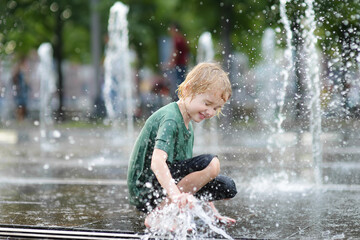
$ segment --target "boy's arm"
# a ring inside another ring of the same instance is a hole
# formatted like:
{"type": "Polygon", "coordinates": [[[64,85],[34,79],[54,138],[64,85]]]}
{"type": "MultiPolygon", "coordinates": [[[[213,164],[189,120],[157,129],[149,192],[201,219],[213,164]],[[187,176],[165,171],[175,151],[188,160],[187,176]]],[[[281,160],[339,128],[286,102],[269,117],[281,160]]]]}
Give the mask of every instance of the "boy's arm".
{"type": "Polygon", "coordinates": [[[175,182],[166,163],[167,158],[168,156],[166,152],[162,150],[158,149],[154,149],[151,162],[151,168],[155,175],[156,175],[157,179],[161,185],[166,191],[168,195],[168,196],[172,202],[176,202],[180,205],[178,206],[183,206],[192,201],[194,201],[194,197],[190,194],[181,192],[175,183],[175,182]]]}
{"type": "Polygon", "coordinates": [[[162,150],[158,149],[154,149],[151,162],[151,168],[155,175],[156,175],[157,179],[161,185],[166,191],[171,200],[173,195],[177,195],[181,193],[177,186],[176,185],[174,180],[171,175],[170,171],[166,163],[167,157],[168,157],[166,152],[162,150]]]}

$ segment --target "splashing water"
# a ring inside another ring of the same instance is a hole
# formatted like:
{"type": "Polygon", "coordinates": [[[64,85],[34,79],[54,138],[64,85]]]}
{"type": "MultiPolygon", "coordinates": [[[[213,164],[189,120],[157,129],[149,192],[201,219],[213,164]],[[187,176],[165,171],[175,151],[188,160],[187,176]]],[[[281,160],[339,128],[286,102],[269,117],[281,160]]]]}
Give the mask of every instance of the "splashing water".
{"type": "Polygon", "coordinates": [[[321,82],[319,78],[319,70],[318,64],[313,64],[318,62],[318,57],[317,53],[316,48],[317,39],[314,33],[316,27],[315,18],[315,14],[313,8],[313,0],[306,0],[307,8],[305,12],[306,17],[305,26],[309,29],[305,29],[304,34],[305,44],[307,52],[305,52],[307,61],[306,78],[311,96],[309,107],[310,111],[310,129],[312,136],[312,150],[315,174],[315,181],[317,185],[322,183],[321,175],[322,153],[322,148],[320,139],[321,133],[321,107],[320,100],[321,82]]]}
{"type": "Polygon", "coordinates": [[[293,64],[292,55],[293,47],[291,42],[293,37],[293,35],[290,26],[289,20],[286,14],[286,9],[285,9],[287,1],[289,0],[281,0],[280,3],[280,10],[281,20],[284,25],[284,26],[286,33],[286,46],[287,46],[284,53],[285,61],[286,59],[287,64],[285,68],[281,73],[281,74],[283,78],[283,91],[280,92],[281,96],[280,97],[280,103],[279,105],[280,107],[277,121],[276,121],[278,132],[282,134],[283,130],[281,125],[285,119],[285,117],[282,113],[285,100],[286,89],[288,85],[289,81],[289,75],[291,72],[293,68],[294,62],[293,64]]]}
{"type": "Polygon", "coordinates": [[[181,209],[175,204],[166,205],[163,209],[159,210],[150,217],[150,222],[155,226],[148,229],[149,233],[145,235],[142,239],[170,237],[172,239],[203,239],[211,237],[215,234],[218,234],[227,239],[234,239],[227,234],[224,230],[216,225],[216,218],[213,212],[210,208],[207,203],[199,201],[193,204],[195,205],[191,209],[187,206],[181,209]]]}
{"type": "Polygon", "coordinates": [[[290,22],[286,14],[286,4],[289,0],[280,0],[280,11],[281,21],[284,26],[284,30],[286,34],[286,48],[284,52],[285,64],[280,73],[282,84],[281,88],[278,92],[278,98],[277,104],[279,108],[275,122],[275,128],[271,129],[272,133],[268,140],[268,149],[271,153],[273,151],[272,146],[274,146],[278,149],[280,149],[280,153],[282,154],[286,151],[283,142],[279,141],[280,137],[285,133],[282,127],[282,123],[285,121],[286,117],[283,113],[284,106],[285,102],[287,88],[289,84],[289,79],[294,67],[293,59],[292,55],[293,47],[292,42],[293,35],[290,26],[290,22]]]}

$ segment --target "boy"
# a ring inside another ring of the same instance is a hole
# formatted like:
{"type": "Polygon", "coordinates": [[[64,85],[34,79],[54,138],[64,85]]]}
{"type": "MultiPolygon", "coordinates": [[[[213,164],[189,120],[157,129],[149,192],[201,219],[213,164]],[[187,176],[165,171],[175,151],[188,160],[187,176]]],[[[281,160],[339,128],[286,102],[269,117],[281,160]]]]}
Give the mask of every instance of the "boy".
{"type": "Polygon", "coordinates": [[[170,203],[175,203],[181,208],[188,204],[190,208],[197,197],[208,201],[218,220],[229,224],[234,223],[234,219],[219,215],[212,201],[234,197],[237,193],[234,181],[228,177],[219,175],[220,169],[219,159],[214,155],[201,155],[193,158],[192,154],[194,139],[193,127],[191,121],[199,123],[220,113],[222,107],[231,95],[231,86],[227,75],[217,63],[200,63],[188,74],[184,82],[179,86],[178,91],[179,100],[163,107],[149,117],[139,135],[132,152],[130,159],[127,179],[131,203],[139,210],[149,214],[144,221],[147,228],[153,227],[149,219],[156,208],[160,209],[170,203]]]}

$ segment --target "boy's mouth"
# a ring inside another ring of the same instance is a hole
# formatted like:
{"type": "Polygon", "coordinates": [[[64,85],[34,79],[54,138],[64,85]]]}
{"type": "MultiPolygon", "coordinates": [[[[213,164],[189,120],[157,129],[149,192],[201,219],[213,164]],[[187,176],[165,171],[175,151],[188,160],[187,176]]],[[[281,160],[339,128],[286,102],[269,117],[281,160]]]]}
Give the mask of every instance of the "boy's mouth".
{"type": "Polygon", "coordinates": [[[206,119],[206,115],[205,115],[201,113],[199,113],[200,117],[201,120],[206,119]]]}

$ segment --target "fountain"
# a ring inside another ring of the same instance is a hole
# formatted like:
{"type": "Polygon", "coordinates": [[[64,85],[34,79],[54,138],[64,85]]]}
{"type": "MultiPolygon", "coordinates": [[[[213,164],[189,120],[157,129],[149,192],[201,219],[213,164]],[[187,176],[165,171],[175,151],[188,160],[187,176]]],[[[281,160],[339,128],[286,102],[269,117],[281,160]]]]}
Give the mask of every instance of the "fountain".
{"type": "MultiPolygon", "coordinates": [[[[292,91],[289,83],[293,76],[292,52],[291,45],[288,45],[286,50],[284,51],[277,49],[276,44],[276,32],[271,28],[266,28],[263,35],[261,44],[263,61],[257,65],[254,70],[254,77],[257,85],[256,110],[257,115],[260,119],[259,124],[263,125],[263,134],[266,135],[267,149],[269,153],[267,157],[267,161],[270,165],[273,162],[274,154],[280,153],[278,157],[277,155],[275,160],[281,164],[283,157],[282,157],[287,147],[294,145],[296,140],[293,133],[284,130],[282,125],[287,116],[284,112],[285,105],[287,104],[287,95],[292,91]]],[[[287,42],[291,41],[291,34],[287,34],[287,42]]]]}
{"type": "MultiPolygon", "coordinates": [[[[275,135],[281,133],[282,133],[281,124],[284,118],[281,110],[284,103],[286,90],[286,86],[282,86],[281,81],[283,80],[280,76],[280,62],[276,58],[276,54],[275,31],[268,27],[264,32],[262,40],[262,49],[263,61],[255,68],[255,75],[258,91],[258,105],[257,110],[262,122],[269,127],[270,133],[275,135]]],[[[285,78],[283,82],[287,82],[285,78]]]]}
{"type": "MultiPolygon", "coordinates": [[[[321,85],[320,78],[320,71],[318,66],[313,64],[319,62],[318,59],[316,47],[317,40],[314,34],[316,27],[312,0],[306,0],[305,2],[307,7],[305,12],[303,38],[305,41],[304,51],[303,55],[306,60],[304,72],[305,78],[308,84],[308,89],[310,93],[310,100],[309,104],[310,116],[310,130],[312,138],[312,152],[315,183],[319,186],[322,182],[322,176],[321,169],[322,161],[321,138],[320,140],[321,132],[321,117],[320,94],[321,85]]],[[[283,23],[286,34],[286,45],[287,47],[284,53],[284,56],[286,60],[286,67],[281,72],[283,83],[283,89],[278,92],[280,101],[279,104],[279,109],[278,116],[275,122],[277,127],[277,133],[283,133],[281,126],[285,118],[282,113],[285,100],[286,89],[289,81],[289,77],[293,72],[293,66],[292,55],[293,49],[291,41],[292,41],[292,33],[290,26],[289,20],[286,14],[286,3],[290,2],[286,0],[280,0],[280,10],[281,22],[283,23]]],[[[268,138],[273,142],[272,137],[268,138]]]]}
{"type": "Polygon", "coordinates": [[[280,10],[281,22],[283,23],[285,32],[286,32],[286,48],[284,52],[284,57],[286,61],[286,66],[281,72],[281,74],[283,82],[283,87],[281,92],[280,90],[280,101],[279,108],[278,117],[276,121],[277,130],[278,134],[283,132],[282,128],[282,124],[284,120],[283,112],[283,108],[285,100],[286,89],[289,83],[289,78],[293,71],[294,64],[292,58],[293,47],[292,46],[292,41],[293,35],[290,27],[290,23],[288,18],[286,14],[286,4],[287,0],[281,0],[280,3],[280,10]]]}
{"type": "Polygon", "coordinates": [[[204,62],[213,61],[214,59],[214,52],[211,34],[210,32],[205,32],[200,35],[198,44],[197,53],[197,58],[196,56],[197,63],[204,62]]]}
{"type": "Polygon", "coordinates": [[[126,121],[127,136],[121,136],[121,140],[132,142],[134,130],[133,120],[134,106],[133,92],[134,86],[131,70],[130,61],[131,63],[128,41],[128,24],[127,19],[128,7],[121,2],[117,2],[111,7],[108,25],[108,40],[104,63],[105,73],[105,79],[103,92],[105,104],[108,116],[112,124],[115,131],[119,128],[124,121],[126,121]]]}
{"type": "Polygon", "coordinates": [[[38,49],[38,53],[40,60],[38,68],[38,72],[40,80],[40,115],[39,119],[40,123],[40,140],[42,149],[45,150],[49,149],[50,147],[49,143],[53,142],[54,137],[59,137],[60,132],[56,131],[52,131],[53,125],[53,115],[52,104],[53,96],[56,91],[56,80],[53,63],[53,52],[52,47],[50,43],[42,43],[38,49]]]}
{"type": "MultiPolygon", "coordinates": [[[[211,146],[212,152],[213,150],[215,154],[218,150],[218,139],[219,137],[217,132],[218,124],[217,117],[207,120],[195,125],[195,135],[200,137],[195,137],[195,148],[198,147],[211,146]],[[203,126],[208,124],[210,128],[209,131],[209,136],[205,138],[205,126],[203,126]],[[209,143],[205,143],[205,139],[209,139],[209,143]]],[[[197,63],[204,62],[210,62],[214,60],[214,51],[211,34],[210,32],[205,32],[201,34],[198,42],[197,53],[196,59],[197,63]]]]}
{"type": "Polygon", "coordinates": [[[307,8],[305,12],[305,23],[304,23],[307,28],[304,32],[305,45],[306,53],[305,51],[306,67],[306,79],[308,83],[308,88],[310,91],[310,129],[312,137],[312,150],[314,165],[315,177],[315,181],[318,185],[322,183],[322,173],[321,169],[322,165],[322,159],[321,132],[321,110],[320,97],[321,83],[319,78],[320,76],[320,70],[318,65],[312,65],[315,63],[319,63],[318,59],[317,52],[315,47],[317,42],[316,36],[314,34],[316,27],[315,20],[315,16],[313,8],[313,0],[306,0],[307,8]]]}
{"type": "Polygon", "coordinates": [[[12,88],[11,77],[10,62],[5,59],[0,59],[0,74],[1,78],[0,85],[0,123],[5,126],[9,124],[9,122],[11,114],[11,110],[13,107],[12,91],[10,89],[12,88]]]}

